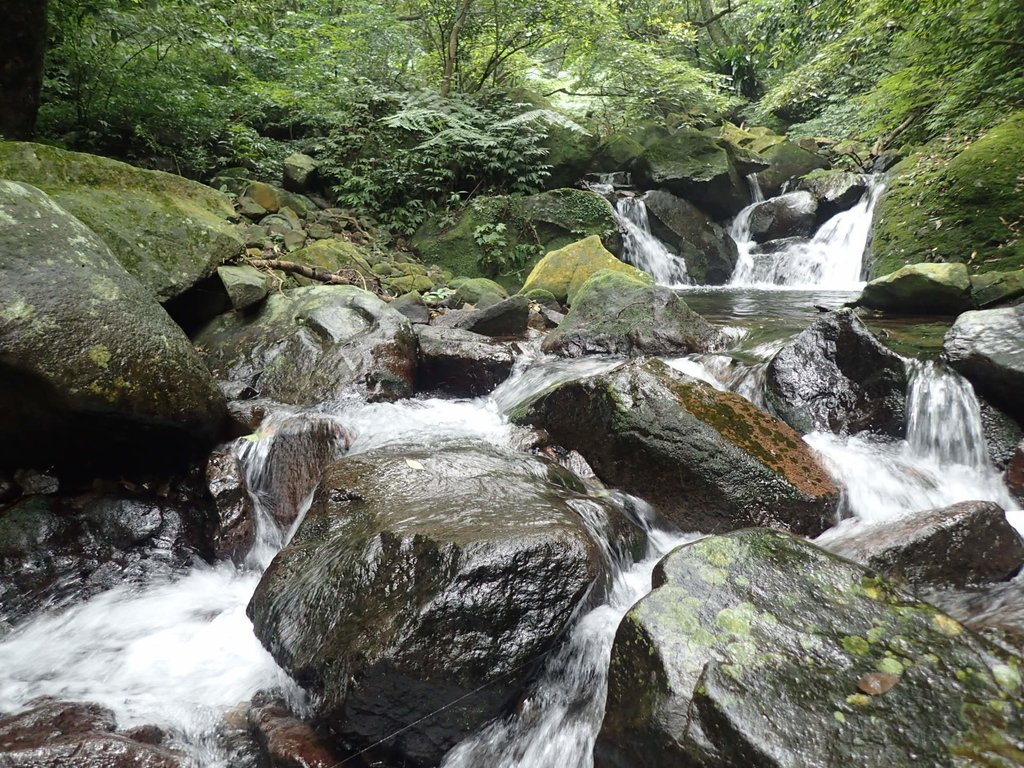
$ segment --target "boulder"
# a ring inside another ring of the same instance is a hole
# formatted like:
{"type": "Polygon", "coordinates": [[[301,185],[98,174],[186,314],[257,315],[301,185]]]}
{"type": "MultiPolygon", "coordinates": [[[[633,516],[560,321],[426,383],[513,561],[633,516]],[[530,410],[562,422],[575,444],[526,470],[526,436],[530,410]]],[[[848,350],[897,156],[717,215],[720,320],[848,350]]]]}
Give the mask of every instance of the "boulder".
{"type": "Polygon", "coordinates": [[[650,277],[640,270],[621,261],[604,248],[599,237],[592,236],[548,253],[537,263],[527,278],[521,292],[525,294],[537,290],[545,290],[562,303],[571,304],[582,285],[594,274],[601,270],[617,271],[642,281],[651,282],[650,277]]]}
{"type": "Polygon", "coordinates": [[[529,316],[529,301],[525,296],[516,295],[481,309],[461,311],[450,311],[436,319],[436,326],[459,329],[486,336],[508,338],[521,336],[527,331],[529,316]]]}
{"type": "Polygon", "coordinates": [[[983,309],[991,308],[1003,305],[1018,304],[1024,299],[1024,269],[1008,272],[999,272],[995,271],[970,276],[972,297],[977,307],[983,309]]]}
{"type": "Polygon", "coordinates": [[[71,464],[77,468],[110,465],[125,473],[130,466],[152,466],[188,457],[214,444],[226,420],[225,403],[203,362],[186,337],[148,291],[127,273],[97,236],[41,191],[24,184],[0,181],[0,367],[0,466],[71,464]]]}
{"type": "Polygon", "coordinates": [[[854,208],[868,191],[868,176],[838,170],[836,171],[815,171],[799,179],[795,190],[811,192],[817,202],[817,226],[819,226],[839,213],[854,208]]]}
{"type": "Polygon", "coordinates": [[[374,295],[356,287],[331,285],[300,288],[271,295],[255,313],[244,316],[232,313],[217,318],[199,333],[197,343],[207,351],[209,364],[232,398],[247,398],[259,395],[292,405],[311,405],[334,399],[354,388],[377,400],[407,397],[413,393],[415,362],[415,338],[409,320],[374,295]]]}
{"type": "Polygon", "coordinates": [[[285,158],[283,165],[283,175],[282,182],[285,189],[292,192],[299,193],[307,192],[313,188],[318,180],[319,170],[316,161],[311,157],[302,153],[294,153],[285,158]]]}
{"type": "Polygon", "coordinates": [[[204,185],[170,174],[139,169],[110,159],[30,143],[0,142],[0,178],[32,184],[50,195],[57,204],[81,221],[102,239],[122,266],[162,303],[181,294],[215,270],[217,266],[243,252],[243,238],[229,220],[235,215],[227,196],[204,185]]]}
{"type": "Polygon", "coordinates": [[[270,279],[268,275],[248,265],[239,266],[222,266],[217,268],[217,274],[227,294],[233,308],[240,311],[247,309],[263,301],[270,292],[270,279]]]}
{"type": "Polygon", "coordinates": [[[422,391],[440,391],[455,397],[476,397],[489,393],[510,375],[515,361],[515,353],[511,345],[495,341],[487,336],[455,328],[449,329],[427,326],[418,329],[419,349],[419,363],[417,371],[417,390],[422,391]]]}
{"type": "Polygon", "coordinates": [[[866,284],[856,303],[860,306],[881,310],[893,314],[953,315],[965,311],[973,306],[970,294],[971,287],[966,266],[959,263],[920,263],[904,266],[890,274],[877,278],[866,284]]]}
{"type": "Polygon", "coordinates": [[[289,259],[293,261],[324,269],[330,272],[353,270],[363,277],[369,277],[374,274],[371,266],[362,250],[357,246],[346,240],[338,238],[319,240],[297,250],[290,255],[289,259]]]}
{"type": "Polygon", "coordinates": [[[913,585],[932,585],[961,587],[1004,581],[1014,576],[1024,563],[1024,542],[1007,520],[1003,509],[995,503],[982,501],[967,501],[947,507],[910,515],[898,520],[870,525],[860,525],[847,529],[840,527],[827,532],[815,542],[827,550],[857,562],[883,574],[888,578],[913,585]]]}
{"type": "Polygon", "coordinates": [[[259,748],[265,764],[273,768],[336,768],[344,763],[321,735],[310,725],[297,718],[289,709],[285,700],[263,693],[255,695],[247,715],[248,727],[259,748]]]}
{"type": "Polygon", "coordinates": [[[757,178],[765,196],[769,198],[779,195],[787,182],[794,180],[816,170],[829,169],[829,163],[825,158],[790,141],[786,140],[776,142],[766,148],[752,147],[761,159],[768,163],[768,167],[758,172],[757,178]]]}
{"type": "Polygon", "coordinates": [[[809,535],[819,534],[834,523],[840,492],[798,433],[736,394],[722,391],[674,371],[659,361],[638,361],[621,366],[608,373],[560,385],[513,413],[517,419],[546,429],[558,443],[581,454],[604,483],[641,497],[682,530],[719,531],[754,525],[770,525],[809,535]]]}
{"type": "Polygon", "coordinates": [[[1021,692],[1020,662],[951,618],[855,564],[784,533],[754,529],[704,539],[671,552],[655,569],[652,592],[629,611],[619,626],[612,651],[606,712],[596,748],[597,768],[643,765],[652,768],[697,765],[709,768],[733,766],[912,766],[1009,765],[1019,761],[1024,730],[1017,706],[1021,692]]]}
{"type": "Polygon", "coordinates": [[[1024,427],[1014,419],[982,398],[978,398],[979,409],[986,450],[991,463],[997,470],[1003,470],[1008,466],[1016,452],[1019,444],[1024,437],[1024,427]]]}
{"type": "Polygon", "coordinates": [[[960,315],[944,339],[943,353],[948,362],[972,383],[979,393],[1020,422],[1024,422],[1024,405],[1019,394],[1024,390],[1024,330],[1024,306],[966,312],[960,315]]]}
{"type": "Polygon", "coordinates": [[[730,279],[738,259],[736,244],[726,232],[697,207],[665,190],[650,190],[643,199],[649,214],[649,221],[652,233],[685,261],[688,275],[698,284],[723,285],[730,279]]]}
{"type": "Polygon", "coordinates": [[[667,287],[651,285],[649,280],[640,280],[618,270],[600,270],[591,276],[576,293],[571,308],[560,325],[545,338],[542,347],[544,351],[567,357],[578,357],[590,354],[630,355],[668,355],[677,356],[710,350],[720,342],[719,331],[691,309],[677,293],[667,287]]]}
{"type": "Polygon", "coordinates": [[[808,237],[814,233],[817,216],[817,202],[810,192],[799,191],[775,197],[758,204],[750,211],[749,225],[752,238],[758,242],[763,242],[794,237],[808,237]]]}
{"type": "Polygon", "coordinates": [[[471,304],[477,308],[485,308],[508,298],[508,293],[500,284],[485,278],[471,278],[461,283],[456,291],[453,306],[461,306],[465,304],[471,304]]]}
{"type": "Polygon", "coordinates": [[[830,431],[839,434],[852,434],[866,430],[898,437],[905,433],[905,405],[908,374],[904,360],[879,342],[850,309],[842,309],[823,316],[781,348],[766,367],[765,394],[770,411],[802,434],[814,431],[830,431]]]}
{"type": "Polygon", "coordinates": [[[1005,471],[1005,480],[1008,490],[1019,500],[1024,501],[1024,440],[1017,447],[1005,471]]]}
{"type": "Polygon", "coordinates": [[[1020,238],[1013,223],[1024,219],[1024,195],[1020,195],[1019,180],[1024,174],[1024,111],[1019,111],[976,141],[968,143],[951,158],[948,145],[938,139],[939,147],[926,146],[893,168],[885,192],[879,201],[873,223],[871,277],[887,274],[906,264],[933,261],[968,263],[972,272],[1013,271],[1024,268],[1024,238],[1020,238]]]}
{"type": "Polygon", "coordinates": [[[29,703],[29,709],[14,715],[0,717],[0,764],[6,768],[39,768],[43,766],[85,768],[183,768],[186,764],[185,755],[133,738],[128,734],[116,732],[116,723],[113,712],[99,705],[40,698],[29,703]]]}
{"type": "Polygon", "coordinates": [[[213,536],[214,550],[218,558],[227,558],[238,564],[242,563],[255,542],[256,528],[256,513],[242,468],[235,453],[230,446],[224,446],[213,451],[207,459],[204,476],[207,488],[216,512],[216,525],[213,536]]]}
{"type": "Polygon", "coordinates": [[[308,690],[317,717],[339,743],[354,749],[376,746],[388,761],[410,766],[436,766],[450,747],[492,719],[507,714],[523,694],[539,659],[552,647],[603,568],[598,546],[591,540],[578,509],[599,517],[617,515],[613,509],[585,495],[581,482],[571,473],[535,457],[477,444],[405,451],[376,450],[330,465],[309,512],[293,539],[268,568],[248,607],[257,635],[279,663],[308,690]]]}

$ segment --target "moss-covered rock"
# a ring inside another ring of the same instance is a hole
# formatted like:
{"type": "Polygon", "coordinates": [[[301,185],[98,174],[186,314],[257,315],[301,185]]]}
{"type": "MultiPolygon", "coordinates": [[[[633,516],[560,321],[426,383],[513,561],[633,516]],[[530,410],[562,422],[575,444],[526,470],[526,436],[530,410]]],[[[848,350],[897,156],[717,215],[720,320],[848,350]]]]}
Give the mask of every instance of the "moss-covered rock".
{"type": "Polygon", "coordinates": [[[593,169],[598,142],[594,134],[574,130],[570,127],[554,126],[549,130],[547,139],[548,155],[545,163],[550,166],[550,174],[545,182],[548,189],[571,187],[593,169]]]}
{"type": "Polygon", "coordinates": [[[233,308],[237,310],[244,310],[264,300],[269,293],[271,280],[267,274],[247,265],[227,266],[218,267],[217,274],[233,308]]]}
{"type": "Polygon", "coordinates": [[[414,235],[413,245],[427,263],[439,265],[458,275],[491,278],[509,290],[518,290],[523,278],[545,252],[560,248],[584,237],[596,234],[613,254],[621,250],[621,240],[614,211],[609,203],[596,193],[575,189],[558,189],[526,197],[480,197],[470,204],[451,226],[444,226],[440,219],[428,222],[414,235]]]}
{"type": "Polygon", "coordinates": [[[774,143],[768,147],[752,148],[763,159],[768,163],[768,167],[757,173],[758,181],[766,197],[771,197],[779,194],[786,183],[816,170],[829,168],[828,160],[819,155],[802,148],[788,140],[774,143]]]}
{"type": "Polygon", "coordinates": [[[225,404],[205,365],[182,332],[148,292],[130,276],[93,232],[37,189],[24,184],[0,181],[0,466],[25,466],[34,461],[68,460],[83,464],[126,457],[146,461],[190,447],[201,449],[217,438],[226,416],[225,404]]]}
{"type": "Polygon", "coordinates": [[[1024,239],[1020,235],[1020,226],[1024,218],[1024,197],[1020,190],[1020,180],[1024,175],[1024,112],[1021,111],[951,157],[940,147],[928,147],[897,165],[885,193],[879,202],[875,218],[870,273],[872,277],[887,274],[906,264],[922,262],[960,262],[968,264],[972,272],[1011,271],[1024,267],[1024,239]]]}
{"type": "Polygon", "coordinates": [[[455,291],[455,305],[460,306],[466,304],[470,304],[480,308],[490,306],[508,298],[509,294],[500,284],[486,278],[475,278],[462,281],[455,291]]]}
{"type": "Polygon", "coordinates": [[[376,399],[392,399],[409,396],[413,392],[416,342],[409,320],[372,294],[356,287],[331,285],[300,288],[271,295],[256,313],[243,316],[233,313],[218,317],[199,333],[196,342],[206,350],[211,368],[233,398],[260,396],[294,405],[312,405],[340,397],[352,387],[376,399]]]}
{"type": "Polygon", "coordinates": [[[580,452],[603,482],[641,497],[683,530],[722,531],[756,524],[778,526],[813,536],[833,523],[840,493],[812,452],[797,433],[744,398],[679,374],[660,361],[638,361],[621,366],[608,373],[558,386],[517,412],[516,418],[546,429],[559,444],[580,452]]]}
{"type": "Polygon", "coordinates": [[[602,269],[589,277],[571,298],[572,305],[563,322],[543,341],[542,349],[567,357],[577,357],[590,354],[635,355],[681,355],[713,349],[720,341],[719,331],[691,309],[677,293],[663,286],[652,285],[649,278],[639,279],[621,269],[602,269]]]}
{"type": "Polygon", "coordinates": [[[359,247],[346,240],[337,238],[319,240],[291,254],[290,260],[325,269],[332,272],[343,270],[354,270],[366,276],[373,275],[374,271],[365,255],[359,247]]]}
{"type": "Polygon", "coordinates": [[[526,293],[538,289],[547,291],[562,303],[571,303],[581,287],[592,275],[601,270],[611,270],[621,272],[637,280],[650,283],[650,278],[640,270],[619,260],[604,247],[599,237],[591,236],[548,253],[536,264],[523,285],[522,292],[526,293]]]}
{"type": "Polygon", "coordinates": [[[796,185],[797,190],[810,192],[818,202],[818,226],[837,214],[854,207],[868,191],[868,176],[840,170],[815,170],[799,179],[796,185]]]}
{"type": "Polygon", "coordinates": [[[973,300],[977,307],[983,309],[995,307],[1003,305],[1020,303],[1024,296],[1024,269],[1008,272],[993,271],[971,276],[970,281],[973,300]]]}
{"type": "Polygon", "coordinates": [[[227,196],[208,187],[168,173],[143,170],[110,159],[29,143],[4,142],[0,144],[0,177],[33,185],[48,193],[58,204],[89,227],[106,243],[123,267],[162,302],[178,296],[243,249],[243,240],[238,230],[228,221],[234,214],[227,196]]]}
{"type": "Polygon", "coordinates": [[[908,265],[866,284],[857,301],[858,305],[897,314],[953,315],[972,308],[971,287],[966,266],[961,263],[921,263],[908,265]]]}
{"type": "Polygon", "coordinates": [[[1004,652],[934,608],[897,589],[868,570],[785,534],[760,529],[701,539],[668,555],[654,571],[654,590],[625,616],[618,630],[612,652],[606,714],[596,752],[598,768],[643,765],[649,768],[759,766],[920,766],[1013,765],[1024,761],[1024,725],[1020,716],[1021,660],[1004,652]]]}

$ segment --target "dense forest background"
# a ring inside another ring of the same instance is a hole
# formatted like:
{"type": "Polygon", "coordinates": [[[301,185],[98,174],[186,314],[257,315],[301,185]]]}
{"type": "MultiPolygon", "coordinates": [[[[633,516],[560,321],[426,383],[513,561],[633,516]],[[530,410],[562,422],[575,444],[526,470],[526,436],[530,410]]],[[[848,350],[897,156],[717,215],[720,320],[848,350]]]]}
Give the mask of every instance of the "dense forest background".
{"type": "Polygon", "coordinates": [[[704,127],[726,121],[756,123],[793,136],[821,136],[879,146],[921,144],[938,137],[970,136],[1024,103],[1024,16],[1016,0],[445,0],[49,0],[46,60],[36,135],[46,141],[205,179],[237,165],[274,177],[281,159],[296,149],[314,150],[341,205],[377,212],[394,229],[410,231],[428,214],[480,192],[530,192],[542,186],[554,153],[636,131],[651,123],[704,127]]]}

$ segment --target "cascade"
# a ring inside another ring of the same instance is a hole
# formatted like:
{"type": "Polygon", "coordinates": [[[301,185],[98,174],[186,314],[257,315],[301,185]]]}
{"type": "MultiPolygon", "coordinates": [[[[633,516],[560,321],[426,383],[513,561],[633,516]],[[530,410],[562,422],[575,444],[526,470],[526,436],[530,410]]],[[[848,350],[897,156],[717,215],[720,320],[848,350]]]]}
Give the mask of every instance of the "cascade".
{"type": "Polygon", "coordinates": [[[647,209],[643,199],[635,196],[624,196],[617,199],[616,208],[623,237],[623,260],[651,275],[658,284],[673,287],[680,287],[690,284],[685,261],[669,252],[662,242],[651,233],[647,209]]]}

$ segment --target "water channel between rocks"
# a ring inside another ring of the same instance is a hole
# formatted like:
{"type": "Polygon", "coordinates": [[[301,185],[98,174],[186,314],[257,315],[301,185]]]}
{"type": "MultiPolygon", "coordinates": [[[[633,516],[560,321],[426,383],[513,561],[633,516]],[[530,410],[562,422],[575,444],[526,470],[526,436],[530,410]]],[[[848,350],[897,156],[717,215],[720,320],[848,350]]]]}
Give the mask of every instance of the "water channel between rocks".
{"type": "MultiPolygon", "coordinates": [[[[182,576],[141,587],[118,587],[62,612],[45,613],[0,639],[0,711],[11,711],[40,695],[102,703],[115,711],[121,727],[156,723],[168,730],[197,766],[231,766],[219,735],[224,715],[261,689],[280,688],[301,708],[301,692],[257,641],[244,611],[263,570],[288,536],[265,518],[246,569],[231,565],[199,566],[182,576]]],[[[813,433],[805,438],[844,488],[845,526],[884,522],[912,512],[975,499],[993,500],[1009,510],[1017,508],[986,455],[977,402],[969,384],[937,363],[915,362],[907,397],[907,439],[813,433]]],[[[449,768],[587,768],[603,713],[608,658],[616,627],[627,610],[650,589],[650,572],[663,554],[694,536],[691,532],[669,531],[647,512],[639,517],[647,533],[647,553],[637,561],[615,555],[604,540],[611,585],[603,602],[578,616],[562,645],[548,657],[543,674],[516,717],[493,724],[454,749],[444,763],[449,768]]],[[[862,250],[875,194],[873,189],[860,207],[789,259],[774,258],[768,271],[756,272],[743,243],[733,286],[716,289],[684,288],[689,305],[707,318],[732,329],[733,348],[714,355],[697,355],[669,361],[676,369],[759,402],[764,364],[782,344],[813,321],[821,309],[836,308],[851,297],[860,273],[848,262],[862,250]],[[829,268],[804,270],[814,249],[834,255],[837,238],[845,251],[829,268]],[[804,288],[787,287],[783,272],[804,288]]],[[[349,401],[321,406],[355,435],[349,456],[384,446],[440,447],[448,443],[469,441],[513,449],[517,432],[504,415],[508,409],[557,382],[603,372],[618,364],[616,360],[594,358],[560,362],[527,350],[510,379],[489,396],[473,400],[417,399],[383,405],[349,401]]],[[[914,338],[935,338],[936,323],[908,321],[878,328],[903,352],[931,358],[934,345],[915,346],[914,338]]],[[[242,440],[236,448],[253,485],[258,488],[266,446],[242,440]]],[[[634,223],[626,241],[648,246],[635,204],[619,208],[634,223]]],[[[645,264],[663,283],[686,284],[686,268],[669,265],[660,273],[645,264]]],[[[1009,512],[1010,521],[1023,529],[1020,512],[1009,512]]]]}

